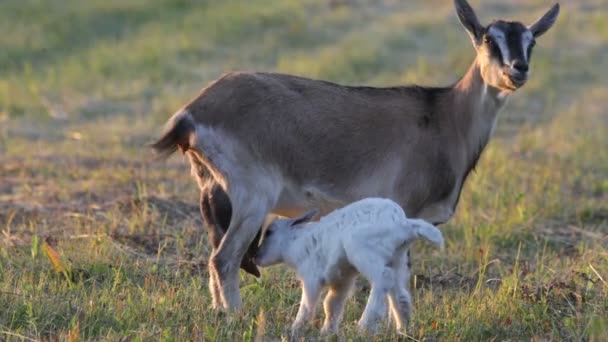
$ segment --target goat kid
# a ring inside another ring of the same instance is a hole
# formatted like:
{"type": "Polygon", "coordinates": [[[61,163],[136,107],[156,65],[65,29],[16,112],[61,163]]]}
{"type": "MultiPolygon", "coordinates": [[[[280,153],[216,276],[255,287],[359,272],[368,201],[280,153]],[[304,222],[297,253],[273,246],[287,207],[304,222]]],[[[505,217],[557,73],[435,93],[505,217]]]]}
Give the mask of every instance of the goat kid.
{"type": "Polygon", "coordinates": [[[325,320],[321,330],[323,334],[336,332],[342,318],[345,302],[351,291],[357,274],[361,273],[371,284],[371,291],[363,314],[358,324],[360,331],[375,332],[380,321],[385,315],[387,297],[394,322],[398,331],[406,327],[412,310],[412,300],[408,288],[410,277],[408,249],[413,241],[422,238],[443,247],[444,243],[441,232],[434,226],[421,219],[408,219],[400,206],[391,200],[378,198],[368,198],[353,203],[329,214],[317,222],[309,222],[317,213],[313,211],[294,219],[275,219],[267,229],[255,259],[258,265],[264,267],[284,263],[295,270],[302,283],[302,295],[299,310],[291,328],[294,333],[313,318],[320,291],[325,287],[330,287],[324,301],[325,320]]]}

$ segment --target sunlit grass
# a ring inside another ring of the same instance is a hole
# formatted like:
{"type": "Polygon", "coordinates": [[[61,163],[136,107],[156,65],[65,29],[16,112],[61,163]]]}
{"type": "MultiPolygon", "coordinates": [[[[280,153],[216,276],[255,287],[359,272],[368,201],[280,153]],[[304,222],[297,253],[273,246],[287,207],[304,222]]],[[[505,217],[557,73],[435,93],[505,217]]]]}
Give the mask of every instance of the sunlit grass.
{"type": "MultiPolygon", "coordinates": [[[[253,69],[286,72],[351,84],[392,85],[414,83],[440,86],[454,82],[468,67],[475,53],[453,14],[450,1],[204,1],[175,0],[131,1],[7,1],[0,2],[0,73],[0,338],[64,339],[217,340],[287,339],[299,300],[299,284],[283,266],[264,270],[260,280],[242,274],[243,314],[231,317],[211,311],[206,265],[209,248],[198,212],[198,193],[184,158],[175,155],[166,163],[154,162],[144,145],[156,137],[168,116],[224,71],[253,69]],[[71,274],[58,273],[43,250],[49,242],[71,274]]],[[[464,188],[455,218],[442,227],[448,246],[443,253],[420,244],[414,250],[415,311],[407,335],[417,340],[606,340],[608,328],[608,149],[607,125],[608,31],[605,0],[562,3],[562,14],[555,28],[540,39],[535,49],[530,82],[510,100],[500,117],[496,137],[492,140],[464,188]]],[[[532,21],[550,5],[546,0],[509,2],[472,0],[483,23],[501,16],[532,21]]],[[[355,296],[348,303],[341,336],[367,342],[355,329],[365,303],[369,285],[360,280],[355,296]]],[[[387,324],[378,340],[401,340],[387,324]]],[[[316,340],[322,312],[306,335],[316,340]]]]}

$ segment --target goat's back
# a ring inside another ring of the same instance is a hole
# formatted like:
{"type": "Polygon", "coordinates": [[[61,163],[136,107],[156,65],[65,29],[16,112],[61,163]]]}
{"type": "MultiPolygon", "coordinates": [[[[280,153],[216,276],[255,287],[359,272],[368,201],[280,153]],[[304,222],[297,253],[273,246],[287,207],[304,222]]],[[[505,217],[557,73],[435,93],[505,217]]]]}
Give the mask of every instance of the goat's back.
{"type": "Polygon", "coordinates": [[[280,171],[284,179],[299,189],[310,186],[345,203],[368,196],[380,196],[393,198],[408,209],[408,213],[415,214],[424,206],[444,198],[455,183],[455,176],[450,168],[437,168],[436,165],[449,165],[449,154],[436,141],[446,138],[441,133],[437,109],[446,90],[442,88],[400,87],[384,88],[344,86],[328,82],[281,74],[265,73],[231,73],[222,77],[205,89],[184,108],[197,124],[212,127],[239,141],[258,162],[271,166],[280,171]],[[407,183],[408,189],[397,189],[407,183]]]}

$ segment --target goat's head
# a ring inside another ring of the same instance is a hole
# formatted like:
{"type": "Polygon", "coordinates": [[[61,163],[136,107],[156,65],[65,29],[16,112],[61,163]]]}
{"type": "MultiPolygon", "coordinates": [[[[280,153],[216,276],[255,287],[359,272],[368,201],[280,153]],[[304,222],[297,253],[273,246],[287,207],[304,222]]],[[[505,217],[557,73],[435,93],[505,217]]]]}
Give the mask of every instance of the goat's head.
{"type": "Polygon", "coordinates": [[[543,34],[552,27],[558,16],[560,7],[557,3],[541,17],[531,25],[527,26],[519,22],[499,20],[493,22],[486,26],[480,24],[475,13],[466,0],[455,0],[456,11],[460,21],[470,36],[477,53],[477,61],[482,77],[487,84],[502,91],[513,91],[524,85],[528,79],[530,58],[535,44],[535,39],[543,34]]]}
{"type": "Polygon", "coordinates": [[[310,221],[317,215],[317,211],[314,210],[295,218],[285,219],[276,219],[266,228],[261,245],[260,246],[255,257],[255,263],[260,266],[266,267],[281,263],[285,260],[284,253],[289,247],[289,241],[293,236],[294,230],[300,227],[304,224],[310,221]]]}

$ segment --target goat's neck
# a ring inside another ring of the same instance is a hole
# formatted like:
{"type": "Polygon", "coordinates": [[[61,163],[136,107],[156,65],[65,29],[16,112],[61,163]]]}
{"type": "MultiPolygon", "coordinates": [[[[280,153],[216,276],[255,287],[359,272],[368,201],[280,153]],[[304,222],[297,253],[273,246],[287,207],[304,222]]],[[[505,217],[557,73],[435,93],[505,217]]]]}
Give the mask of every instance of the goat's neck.
{"type": "Polygon", "coordinates": [[[449,106],[452,120],[456,128],[456,132],[465,144],[466,162],[471,169],[476,162],[481,152],[486,145],[493,132],[496,122],[498,112],[504,105],[511,92],[498,89],[487,84],[482,78],[479,64],[476,59],[467,72],[452,88],[449,100],[447,104],[449,106]]]}

